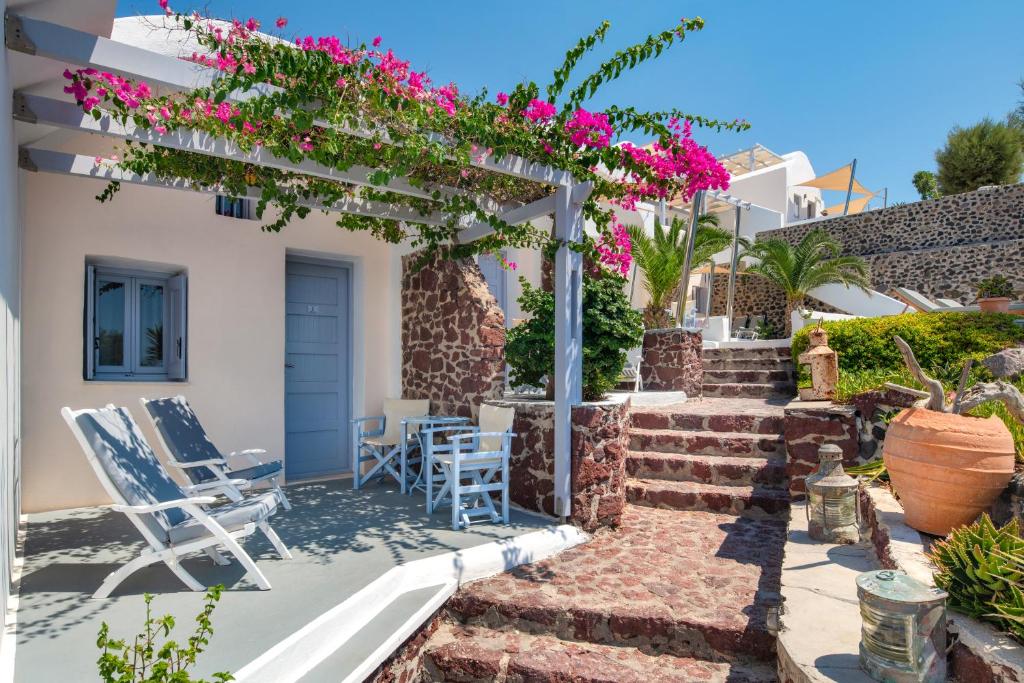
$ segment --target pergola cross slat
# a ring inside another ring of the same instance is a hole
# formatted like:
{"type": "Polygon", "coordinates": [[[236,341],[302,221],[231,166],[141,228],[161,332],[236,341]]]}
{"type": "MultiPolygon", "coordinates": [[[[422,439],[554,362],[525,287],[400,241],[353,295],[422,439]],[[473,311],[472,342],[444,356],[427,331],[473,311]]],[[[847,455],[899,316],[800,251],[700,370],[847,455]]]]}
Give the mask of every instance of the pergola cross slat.
{"type": "MultiPolygon", "coordinates": [[[[5,31],[8,48],[59,61],[111,72],[127,78],[144,80],[150,84],[177,91],[187,91],[210,86],[224,75],[215,69],[49,22],[8,13],[5,19],[5,31]]],[[[470,159],[471,166],[540,183],[555,185],[572,185],[574,181],[569,172],[513,155],[507,155],[499,159],[492,154],[479,154],[470,159]]],[[[230,99],[238,102],[283,91],[280,87],[265,83],[254,86],[251,90],[232,92],[230,99]]],[[[356,137],[368,138],[379,137],[387,141],[386,133],[335,126],[319,119],[314,125],[329,127],[356,137]]],[[[449,144],[443,135],[429,132],[428,137],[435,142],[449,144]]]]}
{"type": "MultiPolygon", "coordinates": [[[[499,161],[486,154],[473,159],[469,165],[547,184],[557,184],[553,202],[546,198],[518,209],[491,204],[480,208],[503,219],[507,214],[512,221],[521,222],[554,212],[556,238],[561,242],[555,256],[556,340],[554,384],[555,398],[554,498],[556,515],[566,517],[571,513],[571,409],[582,400],[582,255],[568,244],[583,241],[583,206],[593,189],[592,183],[576,183],[570,173],[508,155],[499,161]]],[[[233,142],[199,130],[183,129],[162,134],[129,121],[123,124],[105,112],[97,121],[73,103],[38,95],[16,92],[13,115],[21,121],[124,140],[134,140],[166,148],[212,156],[353,185],[382,188],[369,179],[376,169],[354,166],[342,171],[308,159],[294,163],[260,147],[246,152],[233,142]]],[[[179,85],[194,80],[185,88],[195,88],[196,65],[47,22],[7,16],[6,35],[8,49],[115,72],[126,77],[171,85],[178,79],[179,85]]],[[[26,150],[27,161],[34,159],[38,169],[61,173],[60,167],[81,172],[79,154],[73,160],[39,155],[40,150],[26,150]]],[[[337,205],[317,208],[355,213],[393,219],[396,207],[366,204],[358,206],[337,205]]],[[[420,188],[403,178],[393,178],[382,190],[432,200],[434,188],[420,188]]],[[[185,190],[186,184],[138,176],[128,181],[185,190]]],[[[482,222],[462,228],[463,238],[489,235],[490,226],[482,222]]],[[[453,188],[435,188],[441,192],[464,194],[453,188]]]]}

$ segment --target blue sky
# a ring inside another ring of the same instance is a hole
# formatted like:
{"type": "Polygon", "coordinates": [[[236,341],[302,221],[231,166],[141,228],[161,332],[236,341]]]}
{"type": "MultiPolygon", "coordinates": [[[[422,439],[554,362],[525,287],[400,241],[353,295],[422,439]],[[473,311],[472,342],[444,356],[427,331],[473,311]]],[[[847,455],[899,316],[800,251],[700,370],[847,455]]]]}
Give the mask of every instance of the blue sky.
{"type": "MultiPolygon", "coordinates": [[[[605,45],[579,68],[582,75],[617,47],[628,45],[687,16],[704,16],[706,28],[653,63],[646,64],[607,87],[591,104],[594,109],[614,103],[652,110],[673,107],[715,117],[748,119],[754,126],[743,134],[698,132],[695,137],[719,154],[761,143],[780,154],[801,148],[821,174],[858,158],[858,177],[869,189],[889,188],[889,202],[916,200],[910,178],[916,170],[935,167],[933,156],[951,126],[971,124],[987,115],[1002,118],[1021,96],[1017,83],[1024,75],[1024,2],[1013,0],[966,3],[949,0],[869,2],[728,0],[693,2],[598,0],[520,0],[513,2],[438,0],[391,0],[387,2],[243,0],[171,1],[179,11],[206,7],[219,17],[256,17],[268,25],[281,14],[290,19],[286,34],[333,34],[356,43],[381,35],[385,45],[439,82],[456,81],[466,93],[486,87],[493,93],[528,78],[544,85],[570,45],[606,18],[613,23],[605,45]]],[[[119,0],[119,16],[157,12],[157,0],[119,0]]]]}

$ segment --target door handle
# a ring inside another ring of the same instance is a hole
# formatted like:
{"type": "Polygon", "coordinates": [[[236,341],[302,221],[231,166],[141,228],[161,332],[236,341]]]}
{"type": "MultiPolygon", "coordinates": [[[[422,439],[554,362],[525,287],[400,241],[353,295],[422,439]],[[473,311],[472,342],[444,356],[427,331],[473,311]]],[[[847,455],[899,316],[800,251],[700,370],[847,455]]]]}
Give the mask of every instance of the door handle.
{"type": "Polygon", "coordinates": [[[287,363],[287,361],[284,365],[285,368],[294,368],[296,364],[292,363],[287,363]]]}

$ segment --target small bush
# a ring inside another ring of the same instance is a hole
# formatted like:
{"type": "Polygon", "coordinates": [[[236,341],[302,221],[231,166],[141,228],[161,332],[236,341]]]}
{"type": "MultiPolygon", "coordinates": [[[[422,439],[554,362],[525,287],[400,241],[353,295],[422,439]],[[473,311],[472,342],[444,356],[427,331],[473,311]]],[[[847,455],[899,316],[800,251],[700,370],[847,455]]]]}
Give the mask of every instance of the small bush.
{"type": "MultiPolygon", "coordinates": [[[[642,344],[644,331],[641,314],[631,308],[624,290],[625,278],[603,273],[601,277],[583,276],[583,399],[589,401],[600,399],[615,386],[626,362],[626,350],[642,344]]],[[[544,378],[554,374],[555,332],[554,294],[533,287],[523,279],[523,293],[519,300],[523,310],[531,315],[530,319],[509,330],[506,345],[506,358],[516,385],[539,386],[544,378]]]]}
{"type": "Polygon", "coordinates": [[[1000,297],[1012,298],[1016,295],[1012,282],[1003,275],[996,275],[981,281],[977,284],[977,294],[978,298],[1002,298],[1000,297]]]}
{"type": "MultiPolygon", "coordinates": [[[[1004,314],[962,313],[912,313],[900,315],[829,322],[822,324],[829,336],[829,346],[837,352],[840,372],[902,371],[905,365],[892,337],[899,335],[909,344],[922,367],[938,379],[958,379],[965,359],[972,358],[976,360],[1024,341],[1024,328],[1014,324],[1016,316],[1004,314]]],[[[807,349],[809,328],[804,328],[793,335],[792,350],[794,358],[807,349]]]]}

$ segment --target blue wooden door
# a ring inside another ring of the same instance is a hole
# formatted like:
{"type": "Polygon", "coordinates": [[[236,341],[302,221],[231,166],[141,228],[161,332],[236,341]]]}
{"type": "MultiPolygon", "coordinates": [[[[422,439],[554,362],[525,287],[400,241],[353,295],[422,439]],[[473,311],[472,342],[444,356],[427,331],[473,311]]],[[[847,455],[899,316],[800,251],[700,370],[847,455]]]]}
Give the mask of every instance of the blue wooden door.
{"type": "Polygon", "coordinates": [[[351,471],[349,374],[350,370],[350,329],[349,306],[351,281],[349,268],[288,261],[286,269],[286,346],[285,377],[286,477],[290,480],[330,475],[351,471]]]}

